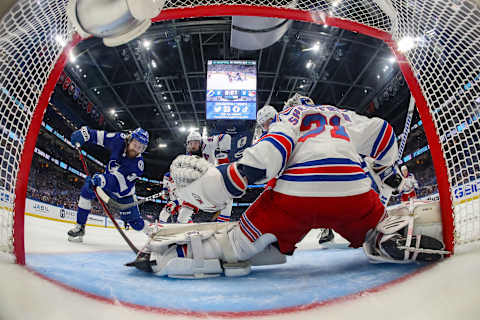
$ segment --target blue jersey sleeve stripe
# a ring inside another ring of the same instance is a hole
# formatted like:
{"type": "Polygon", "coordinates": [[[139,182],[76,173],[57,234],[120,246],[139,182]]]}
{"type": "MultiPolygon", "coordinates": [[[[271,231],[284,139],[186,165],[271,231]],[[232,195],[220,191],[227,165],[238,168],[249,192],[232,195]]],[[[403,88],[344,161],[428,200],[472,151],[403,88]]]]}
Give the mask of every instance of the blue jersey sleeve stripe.
{"type": "Polygon", "coordinates": [[[288,175],[283,175],[279,177],[279,179],[288,181],[307,182],[318,182],[322,181],[329,182],[335,182],[354,181],[361,180],[367,178],[366,174],[343,175],[302,175],[304,176],[296,175],[290,175],[286,174],[288,175]]]}
{"type": "Polygon", "coordinates": [[[370,156],[373,157],[377,154],[377,149],[384,135],[388,125],[386,121],[384,121],[384,123],[376,139],[372,148],[372,152],[371,152],[370,156]]]}
{"type": "Polygon", "coordinates": [[[233,182],[232,182],[228,172],[228,168],[229,164],[223,164],[225,165],[221,165],[217,166],[217,168],[220,172],[222,174],[223,180],[227,189],[227,190],[232,196],[237,197],[241,196],[245,190],[241,190],[237,188],[233,182]]]}
{"type": "Polygon", "coordinates": [[[265,138],[261,141],[267,141],[271,143],[280,153],[282,157],[282,164],[281,168],[283,169],[285,167],[287,152],[282,144],[272,137],[269,136],[265,138]]]}
{"type": "Polygon", "coordinates": [[[289,168],[302,167],[314,166],[329,165],[356,165],[361,167],[361,164],[352,160],[344,158],[325,158],[327,159],[315,160],[309,161],[301,163],[298,163],[289,167],[289,168]]]}
{"type": "Polygon", "coordinates": [[[268,134],[273,136],[277,135],[281,136],[285,138],[289,141],[290,145],[287,146],[287,144],[285,147],[290,149],[290,152],[292,152],[295,144],[294,143],[293,139],[289,136],[281,132],[272,132],[268,134]]]}
{"type": "Polygon", "coordinates": [[[390,140],[387,146],[377,158],[377,160],[381,160],[388,152],[391,148],[395,142],[396,140],[396,136],[392,129],[392,132],[390,140]]]}

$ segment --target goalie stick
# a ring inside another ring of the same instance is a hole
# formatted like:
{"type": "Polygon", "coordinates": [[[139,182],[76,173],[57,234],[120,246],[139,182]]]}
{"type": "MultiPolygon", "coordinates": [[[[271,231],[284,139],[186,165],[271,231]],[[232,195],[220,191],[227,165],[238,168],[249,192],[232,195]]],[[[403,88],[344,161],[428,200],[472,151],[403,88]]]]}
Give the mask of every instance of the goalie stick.
{"type": "MultiPolygon", "coordinates": [[[[97,192],[101,188],[97,188],[93,190],[95,194],[104,211],[111,220],[118,231],[127,244],[136,255],[139,251],[136,247],[125,234],[121,229],[116,220],[115,220],[103,201],[97,192]]],[[[86,175],[89,176],[89,171],[82,153],[81,154],[81,150],[79,146],[77,146],[77,151],[79,152],[79,156],[81,161],[86,175]]]]}
{"type": "MultiPolygon", "coordinates": [[[[406,143],[408,135],[410,131],[410,126],[414,111],[415,105],[415,101],[413,96],[412,95],[409,104],[409,106],[406,119],[401,141],[398,150],[399,159],[397,161],[397,165],[401,164],[401,160],[402,156],[406,143]]],[[[389,193],[383,194],[381,192],[381,200],[385,207],[387,206],[389,202],[392,195],[392,191],[387,192],[389,193]]]]}
{"type": "Polygon", "coordinates": [[[405,122],[405,126],[402,134],[402,138],[400,142],[399,150],[398,151],[400,159],[399,160],[401,159],[406,143],[408,135],[410,131],[410,126],[414,111],[415,103],[413,96],[412,95],[409,103],[409,107],[406,120],[405,122]]]}
{"type": "Polygon", "coordinates": [[[143,199],[131,202],[131,203],[122,204],[114,200],[109,196],[100,188],[98,188],[97,191],[99,196],[103,201],[105,204],[117,210],[122,211],[129,209],[137,205],[139,205],[144,203],[161,197],[163,193],[162,192],[154,194],[143,199]]]}

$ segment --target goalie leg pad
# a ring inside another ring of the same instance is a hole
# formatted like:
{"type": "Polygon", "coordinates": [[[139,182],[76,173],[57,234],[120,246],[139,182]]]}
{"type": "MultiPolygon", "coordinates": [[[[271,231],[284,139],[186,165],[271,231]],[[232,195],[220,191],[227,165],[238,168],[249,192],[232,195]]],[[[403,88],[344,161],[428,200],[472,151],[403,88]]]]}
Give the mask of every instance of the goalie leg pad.
{"type": "Polygon", "coordinates": [[[364,252],[372,263],[382,263],[386,262],[395,263],[409,263],[415,261],[422,261],[431,262],[439,260],[448,252],[443,250],[444,246],[442,241],[434,235],[428,235],[414,230],[421,230],[421,228],[414,228],[414,224],[418,221],[418,225],[422,225],[422,219],[412,215],[397,215],[395,216],[388,216],[378,224],[375,230],[370,230],[363,245],[364,252]]]}
{"type": "Polygon", "coordinates": [[[152,263],[152,269],[157,275],[164,276],[164,275],[175,278],[196,279],[206,278],[214,276],[218,276],[223,272],[215,245],[212,241],[212,233],[202,233],[193,231],[184,234],[184,240],[179,242],[186,242],[183,244],[173,244],[163,249],[158,250],[151,252],[151,261],[155,261],[155,264],[152,263]],[[210,237],[206,239],[201,239],[205,237],[210,237]]]}
{"type": "MultiPolygon", "coordinates": [[[[191,231],[195,225],[184,226],[180,228],[173,228],[170,232],[168,227],[161,228],[146,248],[150,253],[148,266],[158,275],[179,278],[197,279],[219,275],[224,272],[226,276],[241,276],[249,274],[251,270],[251,265],[264,265],[285,263],[286,259],[271,243],[276,241],[275,235],[267,234],[263,235],[253,243],[243,234],[237,223],[213,223],[197,225],[198,231],[191,231]]],[[[142,261],[139,266],[135,265],[139,269],[144,268],[145,262],[142,261]]]]}

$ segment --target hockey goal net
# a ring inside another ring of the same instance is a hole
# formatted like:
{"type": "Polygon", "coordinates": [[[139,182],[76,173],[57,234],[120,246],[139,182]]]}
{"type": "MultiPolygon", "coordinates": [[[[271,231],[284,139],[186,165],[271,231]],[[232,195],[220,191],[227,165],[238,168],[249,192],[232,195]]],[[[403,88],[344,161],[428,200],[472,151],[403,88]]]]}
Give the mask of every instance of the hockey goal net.
{"type": "MultiPolygon", "coordinates": [[[[480,176],[479,164],[480,90],[480,23],[480,5],[474,0],[425,1],[421,0],[330,0],[326,1],[282,0],[177,1],[167,0],[161,14],[152,21],[208,16],[241,15],[284,18],[329,25],[361,33],[384,40],[392,49],[411,91],[422,119],[434,163],[441,203],[444,228],[444,239],[449,250],[480,241],[480,192],[477,187],[480,176]]],[[[64,65],[70,48],[79,40],[66,16],[67,0],[21,0],[14,3],[0,19],[0,162],[0,251],[16,258],[17,263],[24,264],[23,233],[23,219],[29,170],[37,135],[49,97],[64,65]]]]}

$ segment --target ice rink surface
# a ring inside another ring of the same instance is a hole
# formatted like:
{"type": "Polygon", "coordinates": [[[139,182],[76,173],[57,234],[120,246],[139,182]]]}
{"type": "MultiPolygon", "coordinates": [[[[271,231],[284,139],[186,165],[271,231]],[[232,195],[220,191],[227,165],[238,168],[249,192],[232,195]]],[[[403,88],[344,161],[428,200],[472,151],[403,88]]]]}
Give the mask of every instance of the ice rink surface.
{"type": "MultiPolygon", "coordinates": [[[[124,267],[123,263],[135,258],[115,230],[88,226],[84,243],[69,243],[64,233],[73,225],[26,216],[25,230],[26,234],[27,268],[0,261],[0,319],[134,319],[229,318],[340,319],[480,319],[480,250],[463,253],[440,263],[426,267],[417,264],[405,265],[369,265],[361,250],[348,249],[345,242],[338,238],[324,249],[320,249],[317,243],[316,233],[311,233],[299,245],[300,249],[284,265],[256,267],[249,276],[241,278],[218,278],[206,280],[182,280],[162,278],[124,267]]],[[[139,248],[144,244],[146,236],[130,229],[127,234],[139,248]]]]}

